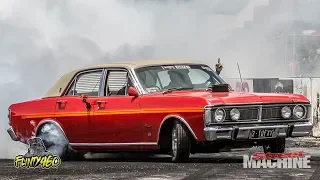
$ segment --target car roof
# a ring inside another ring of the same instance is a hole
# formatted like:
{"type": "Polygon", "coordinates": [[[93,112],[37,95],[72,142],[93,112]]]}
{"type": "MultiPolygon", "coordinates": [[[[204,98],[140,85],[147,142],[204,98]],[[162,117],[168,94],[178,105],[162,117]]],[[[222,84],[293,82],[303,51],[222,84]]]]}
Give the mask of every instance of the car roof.
{"type": "Polygon", "coordinates": [[[61,94],[72,79],[77,73],[86,70],[101,68],[116,67],[129,69],[133,70],[139,68],[153,66],[163,65],[184,64],[207,64],[205,63],[200,61],[190,60],[134,60],[136,61],[115,62],[110,63],[93,65],[81,67],[73,70],[64,74],[52,87],[45,95],[44,97],[47,97],[60,96],[61,94]]]}
{"type": "Polygon", "coordinates": [[[202,63],[199,61],[195,61],[187,60],[189,61],[183,60],[137,60],[135,61],[116,62],[115,62],[104,64],[95,65],[87,66],[80,68],[77,70],[82,69],[101,68],[108,67],[124,67],[130,69],[135,69],[143,67],[153,66],[162,65],[183,64],[203,64],[203,61],[202,63]]]}

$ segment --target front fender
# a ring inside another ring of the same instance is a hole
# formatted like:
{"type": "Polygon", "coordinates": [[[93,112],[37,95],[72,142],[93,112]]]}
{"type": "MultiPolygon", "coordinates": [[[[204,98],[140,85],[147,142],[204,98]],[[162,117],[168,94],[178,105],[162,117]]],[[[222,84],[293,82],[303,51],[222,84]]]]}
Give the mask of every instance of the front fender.
{"type": "Polygon", "coordinates": [[[169,121],[176,120],[178,120],[184,124],[188,129],[190,133],[196,141],[201,141],[203,138],[203,122],[202,118],[203,116],[202,114],[198,116],[184,116],[181,114],[171,114],[166,116],[165,116],[160,125],[158,132],[158,137],[157,142],[159,143],[160,136],[165,124],[169,121]]]}

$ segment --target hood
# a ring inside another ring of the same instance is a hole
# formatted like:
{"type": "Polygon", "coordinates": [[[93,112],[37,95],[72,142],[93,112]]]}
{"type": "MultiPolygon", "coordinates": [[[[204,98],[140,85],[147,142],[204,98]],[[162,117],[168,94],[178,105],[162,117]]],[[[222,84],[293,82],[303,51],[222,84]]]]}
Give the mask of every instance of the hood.
{"type": "Polygon", "coordinates": [[[208,104],[248,104],[271,103],[286,103],[305,102],[309,103],[308,99],[302,95],[296,94],[273,93],[258,93],[236,92],[230,92],[216,93],[201,91],[175,91],[166,95],[171,96],[176,96],[197,97],[202,98],[206,100],[207,100],[208,104]]]}

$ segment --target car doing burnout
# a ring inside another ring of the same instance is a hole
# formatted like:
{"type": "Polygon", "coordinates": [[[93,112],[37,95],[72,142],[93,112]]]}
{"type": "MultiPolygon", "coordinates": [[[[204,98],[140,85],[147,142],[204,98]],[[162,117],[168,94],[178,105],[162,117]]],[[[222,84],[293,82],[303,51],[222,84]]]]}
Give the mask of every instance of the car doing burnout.
{"type": "Polygon", "coordinates": [[[199,62],[177,61],[133,61],[131,62],[113,63],[86,67],[75,70],[65,74],[56,83],[42,98],[10,105],[8,117],[10,126],[8,133],[14,141],[19,141],[26,143],[29,138],[36,137],[41,137],[48,151],[57,154],[64,160],[76,154],[82,155],[87,152],[150,151],[156,153],[171,154],[173,162],[188,161],[190,154],[198,153],[211,153],[238,148],[243,148],[255,146],[263,146],[265,152],[284,153],[286,137],[308,136],[312,130],[312,124],[310,118],[310,101],[302,95],[294,94],[250,93],[234,92],[228,84],[214,71],[208,65],[199,62]]]}

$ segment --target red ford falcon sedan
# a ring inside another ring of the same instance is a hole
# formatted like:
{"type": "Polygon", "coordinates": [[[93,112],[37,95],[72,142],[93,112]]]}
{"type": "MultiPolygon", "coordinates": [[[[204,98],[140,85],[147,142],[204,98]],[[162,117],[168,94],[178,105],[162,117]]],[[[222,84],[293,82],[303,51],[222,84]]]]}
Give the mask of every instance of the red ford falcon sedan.
{"type": "Polygon", "coordinates": [[[234,92],[222,78],[206,64],[192,61],[136,61],[105,64],[81,68],[67,73],[51,88],[43,98],[10,105],[8,115],[10,128],[7,130],[12,140],[27,143],[28,139],[34,137],[41,137],[47,150],[66,160],[88,152],[151,151],[157,153],[171,154],[173,163],[187,161],[191,153],[214,153],[226,148],[240,148],[256,146],[263,146],[265,152],[282,153],[285,149],[285,142],[287,137],[295,137],[308,136],[312,130],[310,102],[305,96],[294,94],[247,93],[234,92]]]}

